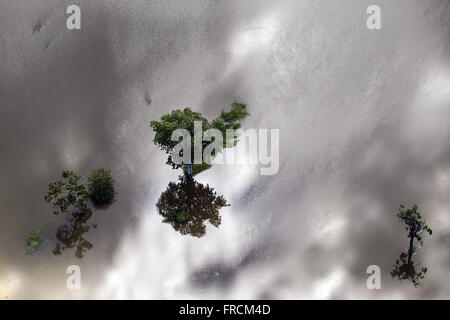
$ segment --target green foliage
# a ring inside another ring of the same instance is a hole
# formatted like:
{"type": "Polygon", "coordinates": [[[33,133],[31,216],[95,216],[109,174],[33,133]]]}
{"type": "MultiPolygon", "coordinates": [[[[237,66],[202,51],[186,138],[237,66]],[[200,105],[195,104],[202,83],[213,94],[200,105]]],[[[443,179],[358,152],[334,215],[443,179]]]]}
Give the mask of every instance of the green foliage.
{"type": "Polygon", "coordinates": [[[212,127],[221,131],[223,136],[223,146],[224,148],[228,147],[235,146],[238,140],[236,136],[227,141],[226,138],[226,129],[238,130],[241,126],[240,121],[244,119],[248,114],[246,110],[246,105],[235,101],[232,105],[232,109],[228,112],[222,111],[220,117],[212,121],[211,126],[212,127]]]}
{"type": "MultiPolygon", "coordinates": [[[[192,176],[194,176],[212,167],[212,165],[205,162],[201,163],[203,164],[193,164],[191,165],[192,169],[192,176]]],[[[186,176],[187,174],[187,169],[185,165],[183,168],[183,171],[186,176]]]]}
{"type": "Polygon", "coordinates": [[[55,215],[59,215],[61,213],[66,213],[71,208],[82,210],[87,209],[87,202],[89,195],[84,184],[79,183],[82,177],[77,175],[72,171],[62,171],[62,178],[64,179],[49,184],[49,192],[43,197],[47,202],[52,203],[55,215]]]}
{"type": "MultiPolygon", "coordinates": [[[[210,122],[199,112],[194,112],[189,108],[173,110],[172,112],[161,117],[161,121],[151,121],[149,126],[154,130],[155,134],[153,141],[160,148],[170,154],[179,141],[171,141],[172,132],[178,129],[186,129],[190,134],[194,138],[194,121],[202,121],[202,128],[203,132],[209,129],[215,128],[221,131],[223,136],[223,147],[230,147],[236,145],[237,141],[237,137],[232,137],[230,141],[226,141],[226,129],[236,129],[240,128],[240,120],[244,119],[248,114],[246,111],[246,105],[238,102],[233,102],[231,111],[226,112],[222,110],[220,117],[210,122]]],[[[206,170],[211,167],[205,163],[198,165],[193,164],[193,174],[206,170]]],[[[167,163],[175,169],[182,167],[184,165],[174,163],[169,155],[167,163]]],[[[191,159],[194,159],[194,139],[191,139],[191,159]]],[[[210,142],[206,141],[202,141],[202,153],[210,142]]]]}
{"type": "MultiPolygon", "coordinates": [[[[87,223],[92,215],[92,210],[88,208],[88,200],[90,198],[95,208],[103,208],[111,204],[115,196],[113,179],[109,170],[101,168],[91,172],[87,180],[87,186],[80,181],[84,178],[77,175],[72,171],[62,171],[63,180],[57,181],[49,184],[49,192],[43,197],[46,201],[51,203],[55,209],[54,213],[57,215],[61,213],[68,213],[69,220],[68,223],[58,227],[56,234],[57,244],[53,252],[56,256],[66,249],[76,247],[76,257],[82,258],[85,252],[94,246],[82,236],[89,231],[90,227],[87,223]]],[[[35,234],[31,234],[27,238],[27,247],[29,242],[32,244],[36,241],[35,234]]]]}
{"type": "Polygon", "coordinates": [[[182,211],[174,211],[172,212],[173,218],[174,220],[179,223],[184,223],[186,220],[186,216],[184,212],[182,211]]]}
{"type": "Polygon", "coordinates": [[[432,230],[426,223],[423,219],[418,209],[418,205],[414,205],[412,208],[406,209],[404,205],[400,205],[399,211],[397,214],[397,218],[401,221],[405,223],[405,229],[408,233],[408,237],[411,239],[417,239],[420,244],[423,245],[423,237],[425,233],[432,234],[432,230]]]}
{"type": "Polygon", "coordinates": [[[49,184],[49,192],[43,197],[47,202],[52,203],[55,215],[59,215],[61,213],[66,213],[71,210],[84,211],[87,209],[87,202],[90,197],[95,206],[101,206],[110,204],[113,201],[115,193],[113,180],[110,171],[102,168],[97,170],[92,171],[88,178],[88,186],[87,186],[81,182],[82,176],[77,175],[72,171],[62,171],[62,178],[64,179],[49,184]]]}
{"type": "Polygon", "coordinates": [[[26,237],[25,242],[26,240],[26,252],[30,254],[35,251],[37,247],[42,241],[39,235],[39,232],[35,231],[37,230],[32,230],[26,237]]]}
{"type": "Polygon", "coordinates": [[[101,206],[110,204],[114,199],[115,192],[114,191],[114,183],[110,171],[102,168],[97,170],[92,171],[88,178],[88,186],[89,196],[93,203],[97,206],[101,206]]]}
{"type": "MultiPolygon", "coordinates": [[[[171,141],[172,132],[178,129],[184,129],[188,130],[191,136],[194,137],[194,121],[201,121],[203,130],[207,130],[211,127],[207,119],[202,116],[200,112],[193,112],[190,108],[186,108],[183,110],[174,110],[169,114],[162,116],[160,122],[151,120],[150,125],[155,132],[155,136],[153,142],[168,154],[172,152],[173,149],[180,141],[171,141]]],[[[183,165],[175,164],[172,160],[170,155],[166,163],[170,165],[175,169],[179,168],[183,165]]],[[[191,150],[193,159],[193,138],[192,141],[192,146],[191,150]]],[[[203,149],[207,146],[205,141],[203,149]]]]}

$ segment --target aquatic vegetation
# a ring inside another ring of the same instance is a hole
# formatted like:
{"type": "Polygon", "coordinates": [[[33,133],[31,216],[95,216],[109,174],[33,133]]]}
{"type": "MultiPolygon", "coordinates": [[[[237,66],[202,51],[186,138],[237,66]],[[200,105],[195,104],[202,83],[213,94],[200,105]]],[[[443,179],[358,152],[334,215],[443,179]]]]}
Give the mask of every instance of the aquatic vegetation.
{"type": "Polygon", "coordinates": [[[29,254],[33,253],[37,248],[42,241],[42,239],[41,239],[38,231],[34,230],[32,230],[26,237],[25,242],[26,240],[26,252],[29,254]]]}
{"type": "MultiPolygon", "coordinates": [[[[227,138],[226,131],[229,129],[238,130],[241,126],[240,121],[248,115],[245,104],[234,102],[230,111],[226,112],[223,110],[218,118],[210,122],[199,112],[194,112],[189,107],[183,110],[177,109],[161,117],[161,121],[151,121],[150,125],[155,133],[153,143],[169,154],[168,158],[166,163],[174,169],[183,168],[186,175],[186,163],[174,162],[171,155],[179,141],[172,141],[172,135],[175,130],[180,129],[187,130],[193,138],[195,134],[195,122],[201,122],[201,130],[202,136],[208,129],[217,129],[222,133],[223,141],[222,145],[212,151],[212,158],[224,148],[235,146],[239,138],[235,135],[227,138]]],[[[193,164],[193,175],[208,169],[212,166],[206,163],[200,164],[193,164]]],[[[193,163],[195,148],[194,139],[191,139],[191,159],[190,163],[193,163]]],[[[202,154],[210,142],[202,139],[201,144],[201,150],[202,154]]]]}
{"type": "Polygon", "coordinates": [[[151,121],[150,126],[155,131],[154,143],[169,155],[166,163],[174,169],[182,168],[184,174],[178,183],[169,183],[167,190],[161,194],[157,207],[159,214],[163,216],[163,222],[171,224],[174,229],[184,235],[188,234],[195,237],[203,237],[206,233],[206,221],[218,228],[221,223],[220,209],[225,206],[229,206],[223,196],[218,196],[213,188],[201,184],[194,180],[194,176],[212,167],[211,161],[222,149],[235,146],[238,141],[238,134],[227,135],[227,129],[236,130],[240,128],[240,121],[248,115],[245,104],[234,102],[230,111],[222,111],[218,118],[210,122],[199,112],[194,112],[189,108],[174,110],[162,116],[160,121],[151,121]],[[175,151],[180,142],[173,138],[174,132],[180,129],[186,142],[186,149],[175,151]],[[197,162],[196,155],[201,150],[201,156],[208,147],[208,159],[204,159],[200,163],[193,163],[193,158],[197,162]],[[182,161],[173,161],[171,152],[184,156],[182,161]],[[208,130],[215,133],[211,135],[208,130]]]}
{"type": "Polygon", "coordinates": [[[418,210],[417,204],[410,208],[406,209],[404,205],[401,205],[397,214],[397,218],[401,221],[405,223],[405,229],[407,232],[409,240],[409,247],[408,251],[401,254],[394,265],[393,271],[391,272],[391,276],[398,279],[399,281],[408,280],[412,282],[415,287],[421,286],[421,281],[424,277],[428,269],[423,267],[420,271],[416,269],[412,257],[416,249],[414,246],[414,240],[416,239],[420,245],[423,245],[423,237],[427,232],[430,236],[432,233],[432,229],[427,224],[418,210]]]}
{"type": "MultiPolygon", "coordinates": [[[[87,185],[82,182],[84,178],[76,174],[72,171],[62,171],[63,180],[57,181],[49,184],[49,191],[43,198],[47,201],[53,204],[55,216],[61,213],[70,213],[69,222],[59,227],[56,232],[56,237],[58,242],[53,252],[56,255],[61,254],[62,250],[76,247],[75,255],[79,258],[83,257],[85,252],[94,246],[82,236],[89,231],[91,227],[86,224],[92,215],[92,211],[88,206],[88,200],[92,201],[93,207],[98,209],[108,207],[114,200],[115,195],[114,186],[114,182],[110,171],[102,168],[90,172],[87,181],[87,185]]],[[[98,227],[95,223],[94,228],[98,227]]]]}
{"type": "Polygon", "coordinates": [[[186,220],[186,214],[182,211],[175,211],[172,213],[174,220],[175,218],[176,222],[180,223],[180,224],[185,222],[186,220]]]}
{"type": "Polygon", "coordinates": [[[114,187],[114,182],[110,171],[102,168],[91,172],[88,178],[88,184],[87,186],[81,182],[83,177],[76,174],[72,171],[66,170],[62,172],[63,179],[49,184],[49,192],[43,197],[46,201],[51,203],[54,208],[54,214],[66,213],[71,210],[75,210],[82,211],[87,209],[87,203],[90,198],[94,205],[100,207],[109,205],[113,202],[115,194],[114,187]]]}
{"type": "Polygon", "coordinates": [[[102,206],[109,205],[114,199],[115,193],[114,188],[114,184],[112,176],[110,171],[102,168],[101,169],[95,170],[91,172],[88,178],[88,186],[89,196],[93,203],[97,206],[102,206]]]}
{"type": "MultiPolygon", "coordinates": [[[[407,280],[411,281],[415,287],[421,286],[421,280],[423,280],[428,269],[426,267],[422,267],[419,272],[414,264],[414,263],[407,253],[402,253],[399,258],[394,265],[393,271],[391,273],[392,278],[396,279],[397,277],[398,281],[407,280]]],[[[420,268],[420,265],[417,266],[420,268]]]]}
{"type": "Polygon", "coordinates": [[[80,212],[72,212],[70,218],[69,223],[63,225],[58,228],[56,233],[57,243],[55,248],[52,253],[59,256],[62,252],[62,251],[68,248],[72,248],[76,247],[75,256],[78,258],[82,258],[85,252],[93,247],[93,244],[84,238],[84,234],[85,234],[90,230],[90,226],[86,224],[92,215],[92,210],[88,209],[80,212]]]}
{"type": "Polygon", "coordinates": [[[423,237],[425,233],[432,234],[432,230],[426,223],[418,210],[418,206],[414,205],[412,208],[406,209],[404,205],[400,205],[399,211],[397,214],[398,219],[406,224],[405,229],[408,233],[408,237],[410,241],[408,253],[409,260],[413,254],[415,250],[414,243],[414,239],[417,239],[420,245],[423,245],[423,237]]]}
{"type": "Polygon", "coordinates": [[[89,197],[89,194],[86,189],[85,185],[79,182],[83,178],[72,171],[64,170],[61,175],[63,179],[49,184],[49,192],[43,197],[46,201],[51,203],[54,209],[53,213],[57,215],[68,212],[71,209],[83,210],[87,208],[87,201],[89,197]]]}

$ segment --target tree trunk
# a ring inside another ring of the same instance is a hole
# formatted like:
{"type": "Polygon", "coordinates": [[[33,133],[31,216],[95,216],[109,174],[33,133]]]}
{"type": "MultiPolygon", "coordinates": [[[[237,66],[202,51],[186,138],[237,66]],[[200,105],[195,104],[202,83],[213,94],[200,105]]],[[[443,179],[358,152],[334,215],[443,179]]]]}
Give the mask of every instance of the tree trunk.
{"type": "Polygon", "coordinates": [[[408,260],[410,260],[412,256],[413,252],[413,245],[414,237],[410,237],[410,242],[408,254],[408,260]]]}

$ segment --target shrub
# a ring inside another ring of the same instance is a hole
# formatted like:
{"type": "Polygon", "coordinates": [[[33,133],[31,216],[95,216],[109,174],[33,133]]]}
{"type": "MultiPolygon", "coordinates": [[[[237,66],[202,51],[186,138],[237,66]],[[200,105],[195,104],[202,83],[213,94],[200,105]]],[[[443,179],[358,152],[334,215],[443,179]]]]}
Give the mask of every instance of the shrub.
{"type": "Polygon", "coordinates": [[[88,193],[84,185],[79,182],[83,178],[72,171],[64,170],[66,171],[62,171],[62,178],[64,179],[49,184],[49,192],[43,197],[47,202],[51,203],[54,209],[54,214],[57,215],[67,212],[73,208],[77,210],[85,210],[87,206],[88,193]]]}
{"type": "Polygon", "coordinates": [[[88,186],[89,196],[93,203],[97,206],[101,206],[110,204],[114,199],[115,194],[114,189],[114,183],[110,171],[102,168],[101,169],[95,170],[91,172],[88,178],[88,186]]]}
{"type": "Polygon", "coordinates": [[[35,231],[37,230],[32,230],[27,236],[25,240],[26,240],[26,252],[30,254],[30,253],[34,252],[37,248],[37,247],[42,241],[39,235],[39,232],[35,231]]]}

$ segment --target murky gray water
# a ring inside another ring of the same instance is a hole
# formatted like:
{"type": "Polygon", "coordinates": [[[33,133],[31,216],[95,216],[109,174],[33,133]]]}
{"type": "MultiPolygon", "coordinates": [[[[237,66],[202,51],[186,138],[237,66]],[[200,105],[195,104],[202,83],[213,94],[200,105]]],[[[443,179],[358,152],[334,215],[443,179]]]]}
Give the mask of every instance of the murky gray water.
{"type": "Polygon", "coordinates": [[[65,9],[72,1],[58,0],[24,1],[0,0],[0,298],[437,298],[449,298],[450,236],[450,131],[450,3],[446,0],[420,0],[376,1],[382,11],[382,31],[369,31],[366,27],[366,8],[375,1],[260,1],[78,1],[82,12],[82,30],[67,31],[65,9]],[[260,176],[257,165],[216,166],[198,176],[198,182],[210,185],[232,205],[221,209],[222,222],[219,228],[207,227],[206,237],[195,238],[179,234],[157,214],[156,203],[170,181],[176,181],[178,173],[165,166],[166,155],[152,144],[153,135],[148,123],[176,107],[192,106],[211,119],[235,100],[246,102],[250,115],[243,123],[243,128],[280,128],[280,170],[276,176],[260,176]],[[49,182],[57,179],[62,169],[71,169],[82,175],[100,167],[111,168],[116,181],[117,201],[107,210],[94,212],[89,224],[97,224],[83,236],[94,245],[78,260],[72,248],[53,256],[56,229],[65,219],[55,217],[43,198],[49,182]],[[394,219],[398,204],[418,204],[434,232],[413,260],[428,268],[422,287],[415,288],[410,281],[394,282],[389,272],[408,244],[402,225],[394,219]],[[82,267],[82,289],[76,292],[66,289],[66,268],[73,263],[82,267]],[[46,242],[32,255],[24,254],[26,234],[33,228],[39,229],[46,242]],[[373,264],[382,268],[382,290],[366,289],[366,267],[373,264]]]}

